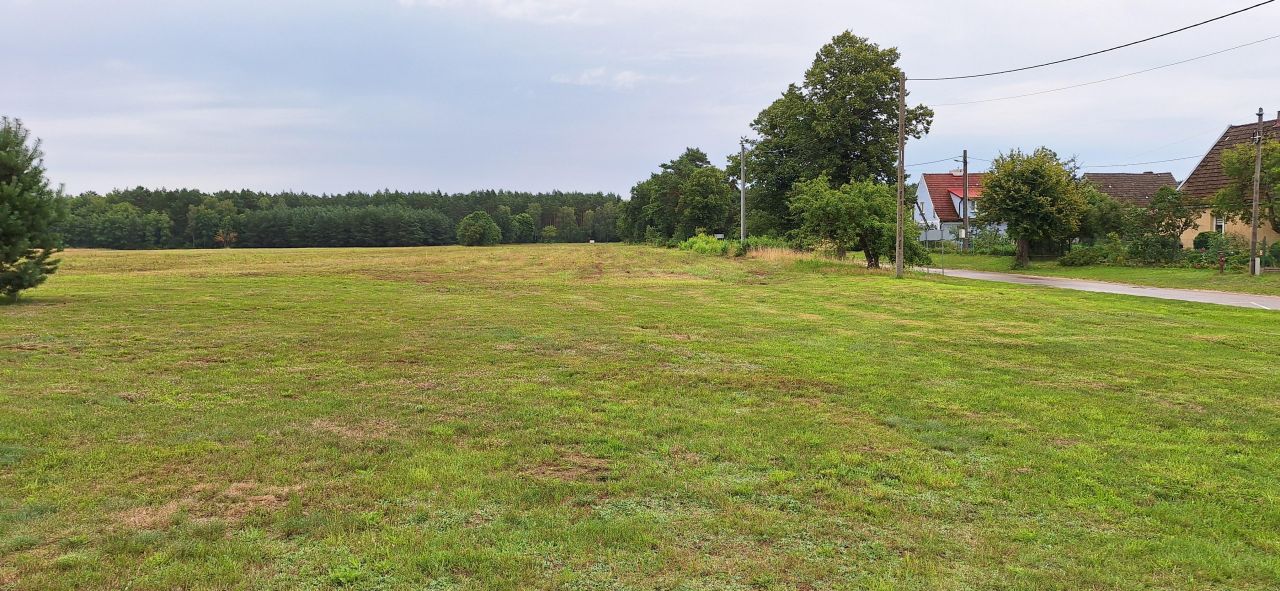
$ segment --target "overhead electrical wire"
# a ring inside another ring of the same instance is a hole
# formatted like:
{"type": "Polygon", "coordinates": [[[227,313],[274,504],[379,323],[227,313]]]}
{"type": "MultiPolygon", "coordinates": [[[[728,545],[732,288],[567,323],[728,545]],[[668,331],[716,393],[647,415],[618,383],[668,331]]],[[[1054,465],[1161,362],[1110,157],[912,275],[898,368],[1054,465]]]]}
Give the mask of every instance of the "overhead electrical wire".
{"type": "Polygon", "coordinates": [[[1070,62],[1130,47],[1179,33],[1249,11],[1274,2],[1277,0],[1265,0],[1265,1],[1222,15],[1174,30],[1109,48],[1071,57],[1034,65],[992,72],[957,76],[914,78],[909,79],[915,81],[942,81],[968,79],[987,77],[1019,72],[1070,62]]]}
{"type": "Polygon", "coordinates": [[[961,158],[961,155],[944,158],[937,160],[906,165],[907,168],[921,166],[949,161],[951,161],[957,158],[961,158]]]}
{"type": "Polygon", "coordinates": [[[1069,90],[1108,82],[1172,67],[1255,45],[1280,38],[1280,34],[1206,54],[1167,64],[1098,80],[1045,90],[1017,95],[1002,97],[931,105],[931,107],[944,107],[969,105],[1011,100],[1036,96],[1069,90]]]}
{"type": "Polygon", "coordinates": [[[1202,155],[1196,155],[1192,156],[1189,156],[1163,160],[1122,164],[1092,165],[1084,165],[1079,168],[1119,168],[1124,167],[1166,163],[1182,161],[1202,157],[1202,155]]]}

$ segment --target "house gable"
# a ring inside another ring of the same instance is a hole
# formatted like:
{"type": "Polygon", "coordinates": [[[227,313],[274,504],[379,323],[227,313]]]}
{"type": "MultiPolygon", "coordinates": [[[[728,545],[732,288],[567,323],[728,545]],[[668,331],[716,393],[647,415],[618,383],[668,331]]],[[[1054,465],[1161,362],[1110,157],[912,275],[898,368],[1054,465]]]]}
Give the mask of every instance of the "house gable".
{"type": "MultiPolygon", "coordinates": [[[[1231,126],[1223,134],[1182,184],[1180,190],[1192,203],[1207,204],[1222,189],[1227,187],[1231,182],[1222,169],[1221,157],[1226,150],[1244,144],[1252,144],[1253,138],[1257,130],[1257,122],[1248,124],[1231,126]]],[[[1263,140],[1280,140],[1280,119],[1263,122],[1263,140]]]]}
{"type": "MultiPolygon", "coordinates": [[[[926,173],[921,176],[922,193],[927,192],[933,212],[942,223],[950,223],[962,221],[959,209],[959,198],[953,201],[952,194],[959,196],[963,193],[964,177],[959,173],[926,173]]],[[[969,173],[969,194],[971,202],[982,195],[984,173],[969,173]]]]}

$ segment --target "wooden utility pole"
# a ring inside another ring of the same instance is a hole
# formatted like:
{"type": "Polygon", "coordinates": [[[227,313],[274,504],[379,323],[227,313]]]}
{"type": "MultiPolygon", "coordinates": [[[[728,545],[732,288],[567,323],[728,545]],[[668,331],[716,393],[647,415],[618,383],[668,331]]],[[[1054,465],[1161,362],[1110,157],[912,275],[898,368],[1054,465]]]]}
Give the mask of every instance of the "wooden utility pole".
{"type": "Polygon", "coordinates": [[[747,196],[746,175],[746,156],[745,137],[740,142],[740,163],[741,167],[740,182],[741,195],[740,196],[740,240],[745,243],[747,239],[747,211],[746,200],[747,196]]]}
{"type": "Polygon", "coordinates": [[[897,188],[897,209],[895,255],[895,276],[901,279],[904,275],[904,213],[905,191],[905,116],[906,94],[906,80],[905,73],[901,73],[899,81],[899,114],[897,188]]]}
{"type": "Polygon", "coordinates": [[[1260,191],[1262,160],[1263,128],[1264,110],[1260,107],[1258,111],[1257,135],[1254,139],[1256,146],[1256,158],[1252,200],[1252,215],[1250,251],[1250,269],[1251,275],[1257,276],[1261,274],[1261,263],[1258,254],[1259,213],[1260,203],[1260,191]]]}
{"type": "Polygon", "coordinates": [[[969,179],[968,156],[967,149],[964,149],[962,157],[962,170],[963,178],[962,193],[963,225],[964,236],[962,242],[962,250],[965,254],[970,252],[970,220],[969,197],[969,179]]]}

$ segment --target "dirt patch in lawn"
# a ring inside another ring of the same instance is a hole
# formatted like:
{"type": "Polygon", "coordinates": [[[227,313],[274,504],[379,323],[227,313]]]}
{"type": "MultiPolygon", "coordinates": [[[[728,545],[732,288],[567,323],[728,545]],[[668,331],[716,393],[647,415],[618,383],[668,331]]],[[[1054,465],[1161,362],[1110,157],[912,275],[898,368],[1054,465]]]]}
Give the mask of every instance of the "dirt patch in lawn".
{"type": "Polygon", "coordinates": [[[214,519],[238,521],[259,510],[274,511],[285,507],[291,496],[303,490],[303,485],[285,486],[269,486],[250,481],[241,481],[223,487],[211,484],[202,484],[192,487],[187,495],[157,506],[141,506],[115,513],[115,521],[134,530],[161,529],[171,526],[180,513],[185,513],[199,521],[214,519]]]}
{"type": "Polygon", "coordinates": [[[147,506],[137,507],[116,513],[116,520],[123,525],[136,529],[155,529],[166,527],[171,524],[174,518],[183,507],[191,503],[191,499],[181,499],[166,503],[160,506],[147,506]]]}
{"type": "Polygon", "coordinates": [[[555,460],[537,465],[524,471],[524,475],[542,478],[548,478],[566,481],[604,481],[609,473],[609,464],[607,460],[586,455],[573,451],[564,453],[555,460]]]}

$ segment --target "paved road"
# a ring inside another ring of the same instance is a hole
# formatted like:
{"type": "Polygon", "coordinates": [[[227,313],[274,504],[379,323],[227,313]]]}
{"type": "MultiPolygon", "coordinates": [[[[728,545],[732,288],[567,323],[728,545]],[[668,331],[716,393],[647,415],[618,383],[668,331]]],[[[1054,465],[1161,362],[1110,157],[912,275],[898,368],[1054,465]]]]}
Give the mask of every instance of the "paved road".
{"type": "Polygon", "coordinates": [[[926,272],[961,278],[1028,285],[1036,285],[1083,291],[1146,297],[1223,305],[1257,309],[1280,310],[1280,297],[1204,290],[1163,288],[1078,279],[950,269],[943,271],[929,268],[926,272]]]}

